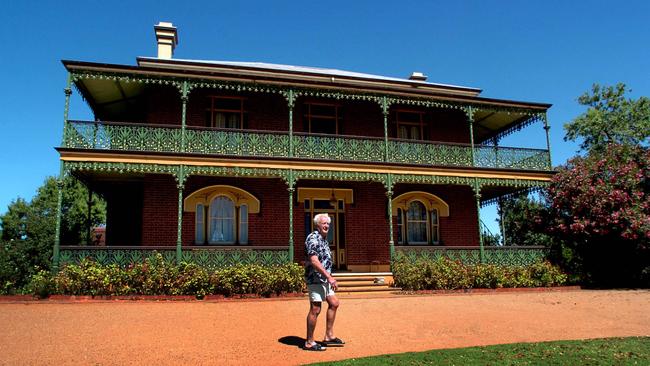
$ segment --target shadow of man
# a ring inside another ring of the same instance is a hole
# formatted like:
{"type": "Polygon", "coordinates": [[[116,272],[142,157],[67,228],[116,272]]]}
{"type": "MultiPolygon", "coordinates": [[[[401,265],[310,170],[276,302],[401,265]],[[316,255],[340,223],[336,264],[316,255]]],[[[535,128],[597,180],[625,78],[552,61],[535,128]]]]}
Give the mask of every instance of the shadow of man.
{"type": "Polygon", "coordinates": [[[293,346],[300,348],[302,348],[303,347],[305,342],[305,338],[294,336],[286,336],[278,339],[278,343],[279,342],[286,345],[293,346]]]}

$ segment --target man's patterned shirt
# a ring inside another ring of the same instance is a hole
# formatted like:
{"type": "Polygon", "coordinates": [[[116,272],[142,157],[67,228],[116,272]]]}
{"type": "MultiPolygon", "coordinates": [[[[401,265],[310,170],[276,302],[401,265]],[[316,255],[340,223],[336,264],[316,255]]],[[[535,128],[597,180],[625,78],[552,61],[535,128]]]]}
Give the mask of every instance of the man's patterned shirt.
{"type": "Polygon", "coordinates": [[[305,279],[307,284],[322,284],[327,283],[327,279],[311,265],[310,257],[316,255],[324,269],[329,273],[331,273],[332,267],[332,260],[328,242],[322,236],[318,231],[314,231],[307,236],[305,243],[306,260],[305,263],[305,279]]]}

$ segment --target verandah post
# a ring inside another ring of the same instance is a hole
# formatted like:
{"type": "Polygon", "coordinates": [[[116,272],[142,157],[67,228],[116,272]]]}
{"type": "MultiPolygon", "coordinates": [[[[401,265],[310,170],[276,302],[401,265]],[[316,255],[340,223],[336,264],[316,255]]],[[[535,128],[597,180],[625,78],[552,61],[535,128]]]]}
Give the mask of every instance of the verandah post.
{"type": "Polygon", "coordinates": [[[384,162],[387,162],[389,159],[389,153],[388,130],[388,121],[389,107],[386,96],[382,97],[382,102],[381,104],[383,117],[384,133],[384,162]]]}
{"type": "Polygon", "coordinates": [[[483,237],[481,231],[481,226],[480,203],[481,196],[480,191],[480,186],[479,182],[476,177],[474,180],[474,188],[476,203],[477,213],[478,231],[479,239],[480,261],[481,263],[485,263],[485,255],[484,250],[483,237]]]}
{"type": "Polygon", "coordinates": [[[388,218],[389,228],[389,243],[390,257],[391,267],[393,261],[395,257],[395,251],[393,233],[392,208],[393,185],[392,182],[392,174],[388,173],[387,176],[387,188],[388,188],[386,193],[388,202],[387,203],[388,218]]]}
{"type": "Polygon", "coordinates": [[[180,264],[182,260],[182,226],[183,204],[183,193],[185,176],[184,167],[183,165],[180,165],[178,169],[178,182],[177,186],[178,190],[178,200],[177,223],[177,233],[176,254],[176,258],[177,264],[180,264]]]}
{"type": "Polygon", "coordinates": [[[471,162],[472,166],[476,166],[475,160],[475,156],[474,135],[473,131],[474,117],[474,112],[473,107],[469,106],[468,108],[467,106],[466,114],[468,118],[469,129],[470,139],[471,151],[470,149],[471,162]]]}
{"type": "Polygon", "coordinates": [[[293,157],[294,153],[293,128],[293,110],[295,102],[295,98],[294,91],[290,88],[287,95],[287,99],[289,111],[289,129],[288,133],[289,139],[289,147],[288,156],[289,158],[293,157]]]}
{"type": "Polygon", "coordinates": [[[188,95],[188,84],[185,79],[182,84],[181,97],[182,104],[181,127],[181,152],[186,152],[186,114],[187,102],[189,98],[188,95]]]}
{"type": "Polygon", "coordinates": [[[550,126],[548,122],[547,115],[545,112],[542,117],[543,118],[544,128],[546,134],[546,138],[548,154],[549,165],[549,169],[552,169],[551,148],[550,143],[550,135],[549,137],[550,126]]]}
{"type": "MultiPolygon", "coordinates": [[[[56,221],[55,234],[53,246],[53,264],[52,268],[53,272],[57,272],[59,268],[60,252],[60,237],[61,233],[62,211],[63,189],[63,184],[65,164],[64,161],[60,161],[60,169],[57,181],[57,204],[56,221]]],[[[66,84],[64,90],[65,98],[63,122],[64,123],[61,146],[66,147],[67,145],[68,122],[70,99],[72,92],[71,85],[72,81],[72,77],[70,73],[68,73],[66,84]]]]}
{"type": "Polygon", "coordinates": [[[294,240],[293,217],[293,204],[295,187],[295,183],[294,178],[293,169],[289,169],[287,182],[288,180],[289,204],[289,241],[288,246],[289,246],[288,250],[289,254],[289,262],[293,264],[294,258],[294,240]]]}

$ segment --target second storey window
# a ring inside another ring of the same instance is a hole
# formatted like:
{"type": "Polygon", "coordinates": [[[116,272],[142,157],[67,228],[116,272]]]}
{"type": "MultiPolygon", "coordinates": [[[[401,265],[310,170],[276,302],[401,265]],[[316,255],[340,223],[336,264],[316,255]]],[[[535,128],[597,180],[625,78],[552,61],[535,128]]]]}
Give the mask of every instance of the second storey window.
{"type": "Polygon", "coordinates": [[[305,103],[304,126],[304,130],[309,133],[332,134],[340,134],[340,108],[338,105],[313,103],[305,103]]]}
{"type": "Polygon", "coordinates": [[[240,97],[220,97],[212,96],[208,98],[208,106],[206,110],[206,126],[209,127],[223,128],[240,129],[245,128],[247,120],[247,114],[245,108],[245,99],[240,97]]]}
{"type": "Polygon", "coordinates": [[[396,137],[401,139],[422,140],[428,135],[428,132],[424,122],[424,112],[398,110],[394,112],[394,121],[396,129],[396,137]]]}

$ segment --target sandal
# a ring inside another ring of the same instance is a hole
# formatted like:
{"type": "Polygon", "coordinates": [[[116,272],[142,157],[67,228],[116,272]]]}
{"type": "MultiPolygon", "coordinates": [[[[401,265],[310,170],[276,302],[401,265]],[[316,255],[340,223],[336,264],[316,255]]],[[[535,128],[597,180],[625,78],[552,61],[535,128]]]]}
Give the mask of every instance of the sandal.
{"type": "Polygon", "coordinates": [[[303,346],[303,350],[310,351],[325,351],[326,349],[326,347],[325,346],[320,344],[321,343],[313,342],[310,347],[308,347],[305,345],[303,346]]]}
{"type": "Polygon", "coordinates": [[[323,340],[321,343],[327,346],[341,346],[345,345],[345,342],[339,338],[337,337],[334,338],[330,340],[323,340]]]}

